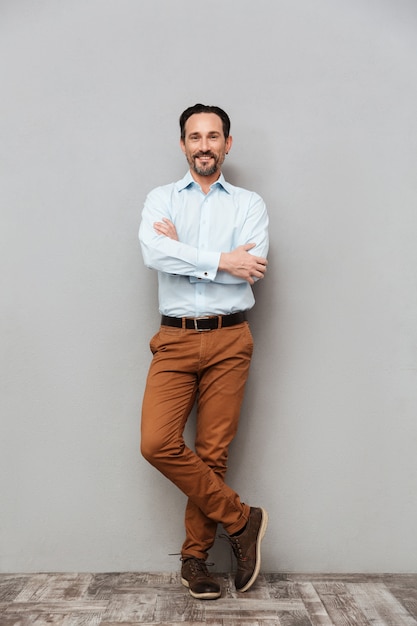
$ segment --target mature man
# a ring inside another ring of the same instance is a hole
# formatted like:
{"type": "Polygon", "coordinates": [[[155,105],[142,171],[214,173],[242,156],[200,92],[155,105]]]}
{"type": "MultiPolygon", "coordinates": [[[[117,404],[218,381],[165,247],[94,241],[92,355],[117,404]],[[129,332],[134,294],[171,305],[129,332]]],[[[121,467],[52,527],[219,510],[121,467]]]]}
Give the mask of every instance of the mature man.
{"type": "Polygon", "coordinates": [[[154,189],[146,198],[139,234],[145,265],[158,271],[159,291],[159,309],[162,316],[160,329],[150,342],[153,357],[147,380],[142,409],[141,450],[144,457],[188,496],[185,518],[186,537],[181,552],[181,580],[194,598],[213,599],[220,597],[222,589],[206,568],[207,555],[215,540],[217,524],[223,524],[237,560],[235,588],[243,593],[252,586],[259,572],[261,559],[260,546],[266,529],[268,517],[264,509],[244,504],[237,493],[224,482],[229,446],[237,430],[241,405],[253,348],[253,340],[244,313],[255,304],[251,285],[266,274],[268,239],[268,217],[263,200],[255,193],[233,186],[225,181],[220,169],[232,145],[229,116],[219,107],[196,104],[183,112],[180,118],[181,146],[190,167],[183,180],[154,189]],[[197,405],[195,452],[185,445],[182,432],[195,401],[197,405]]]}

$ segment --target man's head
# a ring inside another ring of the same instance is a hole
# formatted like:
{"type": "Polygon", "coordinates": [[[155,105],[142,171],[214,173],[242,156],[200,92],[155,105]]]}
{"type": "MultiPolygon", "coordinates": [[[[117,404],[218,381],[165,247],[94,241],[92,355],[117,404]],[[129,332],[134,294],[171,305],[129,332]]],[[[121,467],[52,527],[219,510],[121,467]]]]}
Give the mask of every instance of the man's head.
{"type": "Polygon", "coordinates": [[[183,112],[180,118],[181,137],[180,144],[190,166],[191,171],[195,178],[204,177],[206,183],[214,181],[220,174],[220,169],[232,144],[232,138],[230,134],[230,120],[227,114],[218,107],[196,104],[183,112]]]}

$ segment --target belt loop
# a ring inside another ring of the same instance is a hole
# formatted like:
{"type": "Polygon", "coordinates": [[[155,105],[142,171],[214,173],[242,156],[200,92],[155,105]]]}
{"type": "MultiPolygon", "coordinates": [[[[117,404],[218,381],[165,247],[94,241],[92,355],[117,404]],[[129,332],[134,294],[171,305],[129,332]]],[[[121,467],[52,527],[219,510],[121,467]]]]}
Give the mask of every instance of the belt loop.
{"type": "Polygon", "coordinates": [[[218,329],[221,329],[222,327],[222,323],[223,317],[224,316],[220,315],[218,317],[218,329]]]}
{"type": "Polygon", "coordinates": [[[182,329],[186,329],[186,318],[184,317],[182,317],[182,329]]]}

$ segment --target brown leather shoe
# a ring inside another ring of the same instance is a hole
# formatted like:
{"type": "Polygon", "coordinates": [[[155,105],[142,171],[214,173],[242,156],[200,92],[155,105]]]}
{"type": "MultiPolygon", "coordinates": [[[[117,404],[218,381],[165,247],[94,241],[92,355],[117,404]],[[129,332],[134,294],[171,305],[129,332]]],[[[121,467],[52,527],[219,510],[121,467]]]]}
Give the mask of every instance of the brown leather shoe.
{"type": "Polygon", "coordinates": [[[268,514],[264,509],[250,507],[250,515],[245,530],[237,536],[229,536],[228,538],[232,546],[235,555],[237,559],[237,570],[235,578],[235,586],[237,591],[244,592],[248,590],[254,583],[260,571],[261,559],[261,542],[265,534],[268,522],[268,514]]]}
{"type": "Polygon", "coordinates": [[[221,595],[221,590],[220,586],[212,577],[208,571],[204,560],[193,557],[183,558],[183,563],[181,569],[181,583],[188,588],[192,597],[199,599],[218,599],[221,595]]]}

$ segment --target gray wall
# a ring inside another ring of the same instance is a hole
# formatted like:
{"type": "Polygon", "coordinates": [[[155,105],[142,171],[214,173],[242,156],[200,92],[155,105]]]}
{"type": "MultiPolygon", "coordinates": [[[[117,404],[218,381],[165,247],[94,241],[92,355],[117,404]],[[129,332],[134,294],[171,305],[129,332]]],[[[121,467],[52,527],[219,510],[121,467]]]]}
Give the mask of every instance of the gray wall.
{"type": "MultiPolygon", "coordinates": [[[[229,481],[247,502],[264,505],[271,513],[263,564],[265,571],[416,571],[417,544],[417,383],[417,221],[416,217],[417,3],[413,0],[247,0],[198,3],[185,0],[4,0],[0,2],[1,337],[1,485],[0,571],[67,570],[176,570],[183,536],[182,517],[185,498],[141,458],[138,452],[139,409],[149,360],[148,340],[158,326],[155,275],[143,267],[136,235],[144,197],[153,186],[181,178],[187,167],[178,145],[178,113],[197,100],[222,106],[230,113],[235,142],[225,172],[231,182],[257,190],[268,203],[271,219],[270,269],[264,282],[256,286],[257,307],[251,315],[256,349],[238,437],[233,444],[229,481]]],[[[230,554],[221,543],[212,551],[218,571],[229,567],[230,554]]]]}

